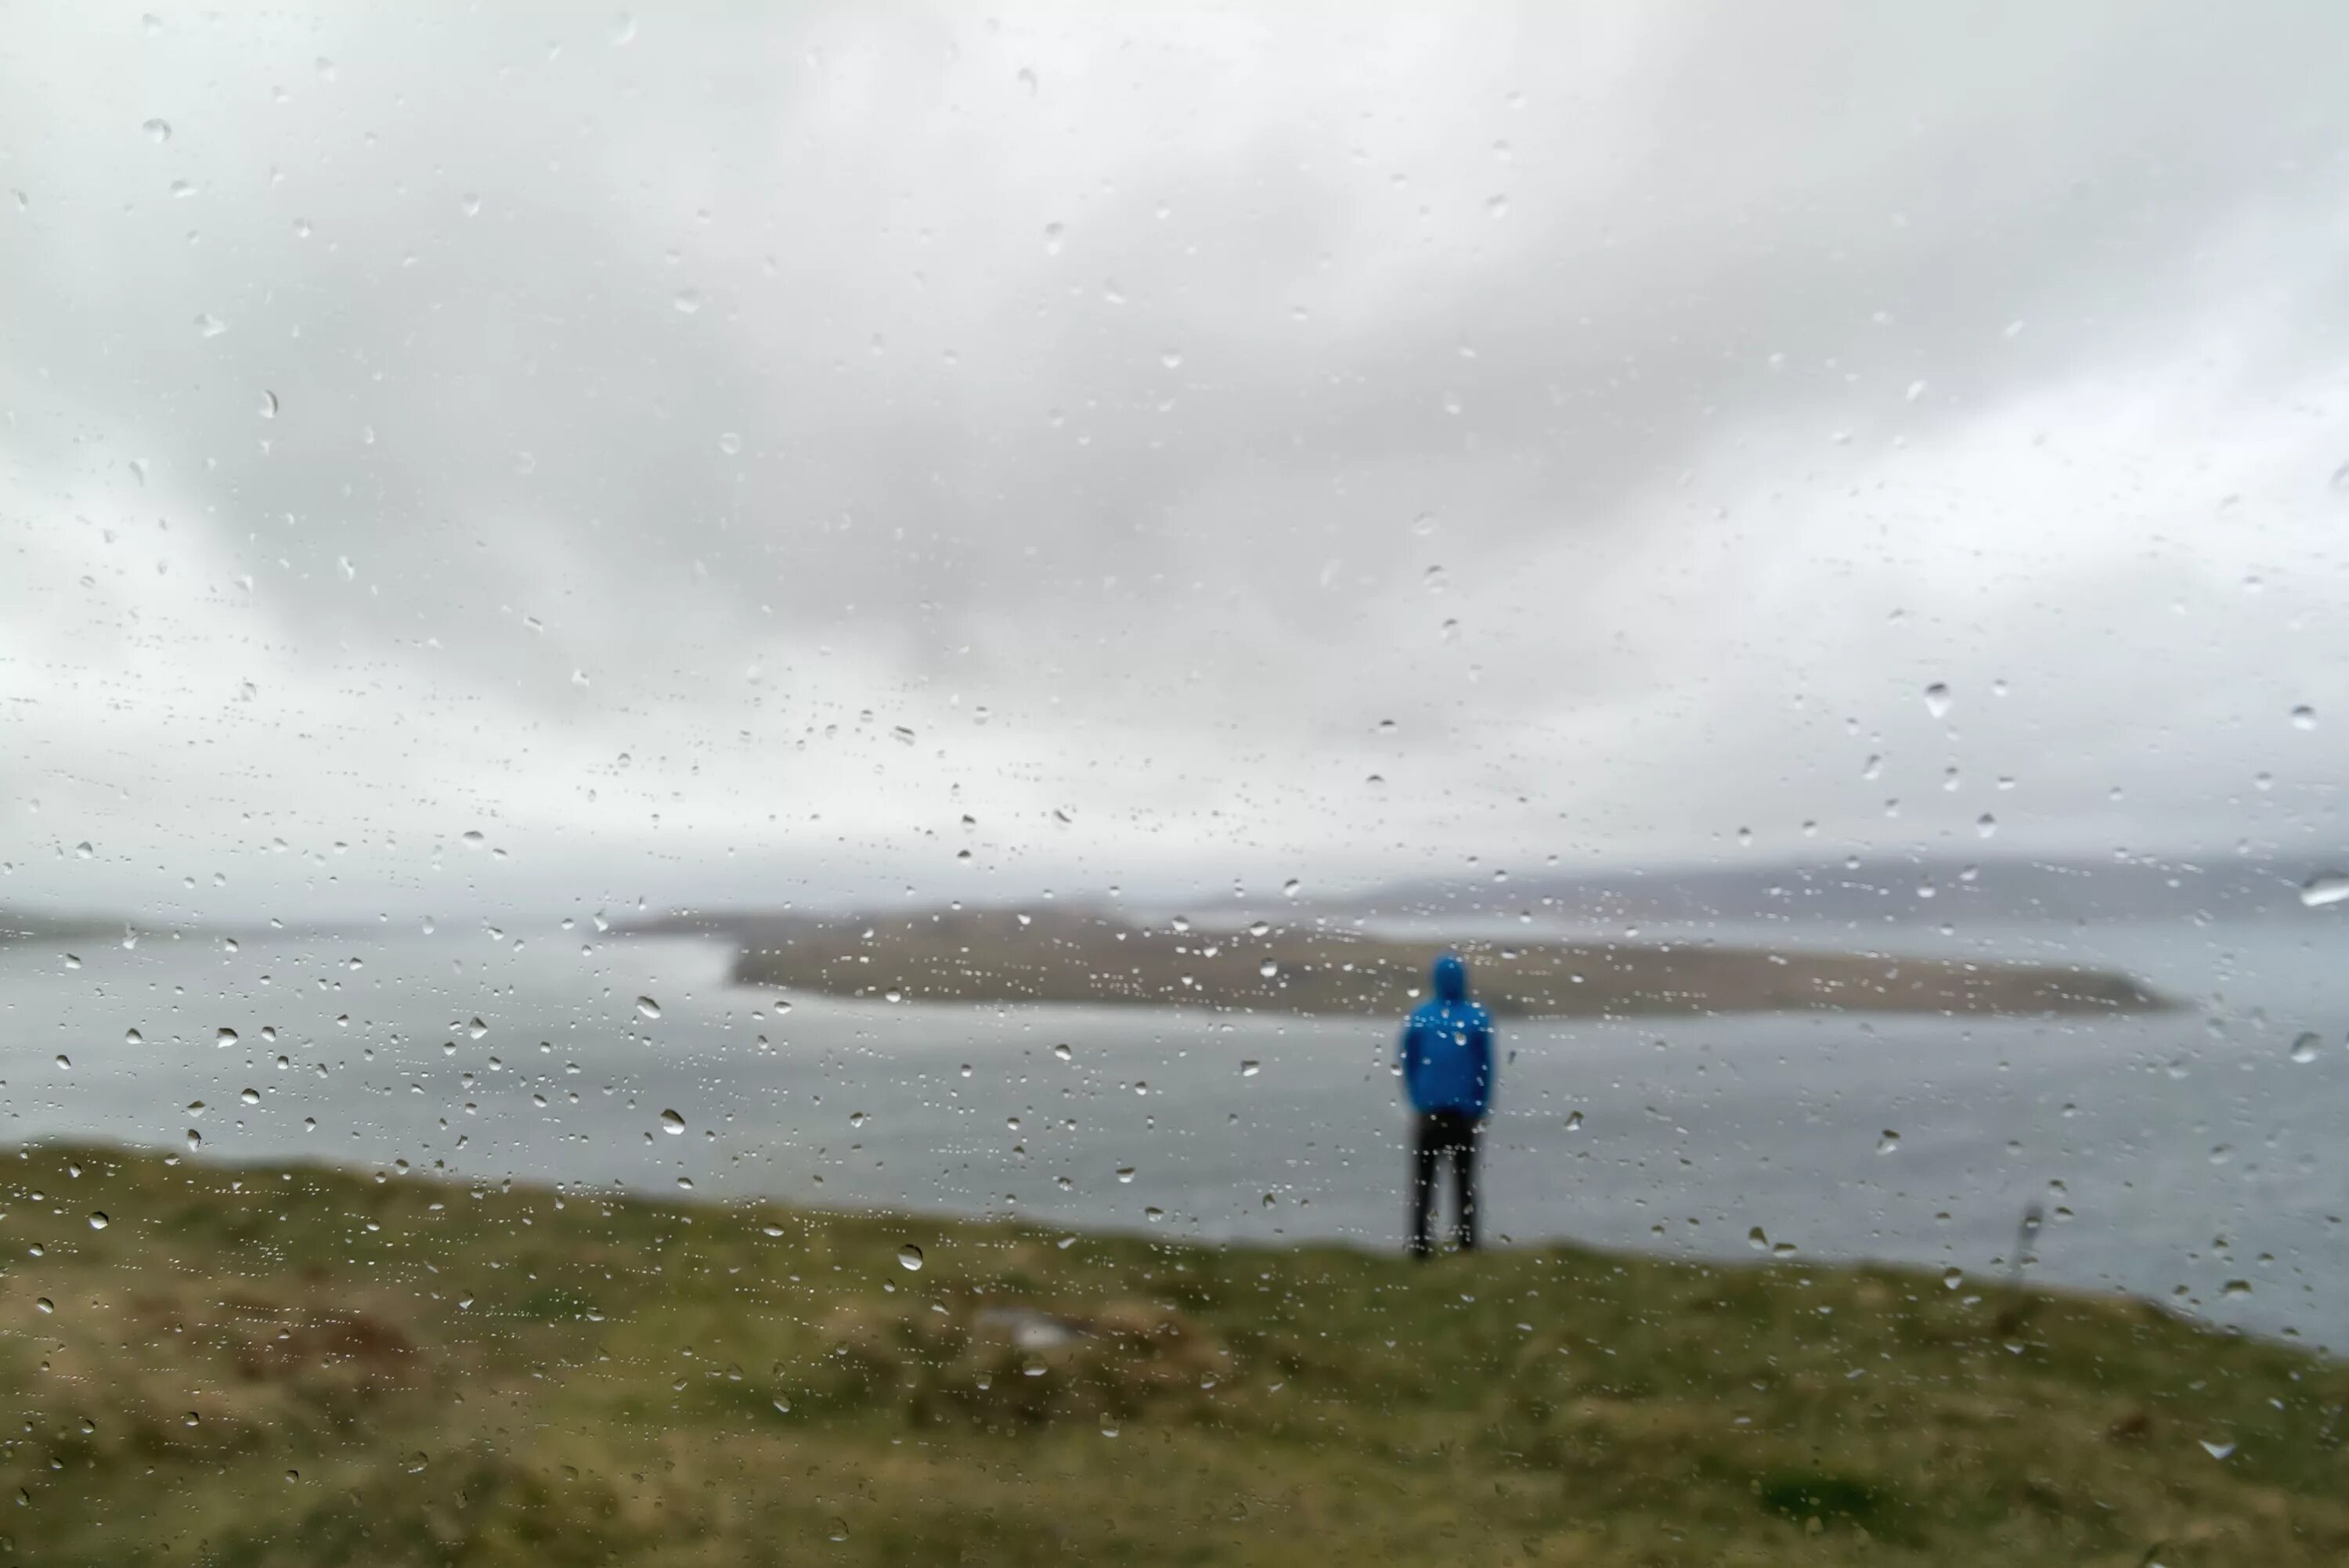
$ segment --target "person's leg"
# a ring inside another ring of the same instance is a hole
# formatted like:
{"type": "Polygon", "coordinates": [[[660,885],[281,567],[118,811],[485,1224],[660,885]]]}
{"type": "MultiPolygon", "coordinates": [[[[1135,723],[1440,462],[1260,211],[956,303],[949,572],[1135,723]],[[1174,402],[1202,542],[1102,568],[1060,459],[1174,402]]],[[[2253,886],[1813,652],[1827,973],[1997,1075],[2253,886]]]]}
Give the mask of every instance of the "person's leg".
{"type": "Polygon", "coordinates": [[[1462,1117],[1453,1152],[1458,1194],[1457,1243],[1462,1251],[1474,1251],[1477,1245],[1476,1167],[1478,1151],[1479,1130],[1474,1120],[1462,1117]]]}
{"type": "Polygon", "coordinates": [[[1431,1254],[1430,1236],[1434,1202],[1438,1143],[1433,1117],[1421,1116],[1414,1119],[1409,1220],[1408,1254],[1423,1260],[1431,1254]]]}

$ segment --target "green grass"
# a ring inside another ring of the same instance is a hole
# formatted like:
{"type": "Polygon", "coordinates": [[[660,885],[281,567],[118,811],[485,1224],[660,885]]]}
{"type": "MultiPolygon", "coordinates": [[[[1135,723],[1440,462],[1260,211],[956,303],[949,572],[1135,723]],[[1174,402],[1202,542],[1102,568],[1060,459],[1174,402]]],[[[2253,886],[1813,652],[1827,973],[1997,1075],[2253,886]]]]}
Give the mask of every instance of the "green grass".
{"type": "Polygon", "coordinates": [[[2349,1369],[2285,1346],[2208,1333],[2135,1302],[1946,1287],[1938,1275],[1777,1262],[1726,1269],[1555,1247],[1412,1264],[1340,1248],[1218,1248],[916,1217],[681,1204],[299,1167],[191,1165],[120,1150],[36,1149],[0,1164],[1,1561],[65,1563],[1351,1563],[2293,1565],[2349,1562],[2349,1369]],[[1040,1351],[999,1337],[991,1315],[1009,1306],[1051,1314],[1083,1331],[1040,1351]]]}

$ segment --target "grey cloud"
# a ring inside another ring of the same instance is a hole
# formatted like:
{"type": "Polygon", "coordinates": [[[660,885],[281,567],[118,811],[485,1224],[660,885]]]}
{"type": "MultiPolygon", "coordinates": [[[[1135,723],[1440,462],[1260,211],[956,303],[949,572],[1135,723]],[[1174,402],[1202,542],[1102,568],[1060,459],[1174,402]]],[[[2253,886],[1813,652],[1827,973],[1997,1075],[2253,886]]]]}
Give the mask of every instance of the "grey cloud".
{"type": "MultiPolygon", "coordinates": [[[[109,21],[53,17],[0,129],[22,207],[0,263],[8,403],[12,528],[63,562],[62,515],[196,532],[222,577],[192,589],[263,676],[338,670],[382,695],[314,718],[385,758],[305,808],[378,824],[447,819],[471,799],[523,823],[592,821],[579,758],[633,750],[675,823],[762,816],[758,779],[795,816],[843,814],[894,869],[888,814],[980,795],[1022,815],[1084,797],[1089,875],[1217,846],[1233,865],[1305,861],[1367,872],[1403,851],[1599,841],[1630,854],[1704,851],[1747,814],[1788,833],[1806,816],[1868,841],[1934,830],[1850,787],[1845,714],[1873,733],[1932,666],[1977,687],[2023,656],[2071,670],[2036,721],[2079,745],[2040,818],[2042,837],[2233,839],[2236,760],[2181,756],[2172,799],[2117,810],[2106,783],[2158,758],[2111,691],[2174,660],[2170,601],[2212,591],[2194,564],[2143,573],[2129,529],[2101,533],[2061,625],[2009,586],[1937,607],[1930,567],[1907,629],[1887,632],[1908,530],[1966,530],[2020,562],[2055,520],[1982,512],[2054,492],[2001,423],[2116,374],[2185,387],[2200,342],[2280,290],[2292,330],[2235,331],[2227,423],[2250,428],[2339,371],[2343,114],[2330,76],[2349,26],[2319,10],[2096,7],[1661,9],[1624,16],[1501,7],[1449,26],[1339,10],[1118,25],[1072,10],[985,24],[957,11],[647,14],[623,46],[567,8],[467,19],[353,9],[302,28],[254,12],[144,36],[109,21]],[[932,751],[936,727],[986,705],[999,717],[974,750],[932,751]],[[451,743],[442,776],[413,774],[415,741],[451,743]],[[1801,685],[1816,717],[1761,723],[1801,685]],[[1884,454],[1976,453],[1947,472],[1884,454]]],[[[24,680],[54,688],[91,648],[138,643],[128,622],[58,610],[64,583],[25,579],[24,680]]],[[[47,701],[38,757],[106,757],[108,717],[47,701]]],[[[2180,669],[2241,690],[2277,657],[2258,624],[2180,669]]],[[[237,767],[302,777],[301,744],[258,723],[237,767]]],[[[648,829],[572,826],[564,855],[627,859],[648,829]]],[[[2116,472],[2098,505],[2180,526],[2116,472]]],[[[197,794],[235,842],[236,770],[197,794]]],[[[194,691],[147,675],[139,700],[193,717],[194,691]]],[[[2337,589],[2332,557],[2282,592],[2337,589]]],[[[2274,548],[2296,562],[2308,521],[2294,511],[2274,548]]],[[[165,789],[173,764],[141,759],[140,789],[165,789]]]]}

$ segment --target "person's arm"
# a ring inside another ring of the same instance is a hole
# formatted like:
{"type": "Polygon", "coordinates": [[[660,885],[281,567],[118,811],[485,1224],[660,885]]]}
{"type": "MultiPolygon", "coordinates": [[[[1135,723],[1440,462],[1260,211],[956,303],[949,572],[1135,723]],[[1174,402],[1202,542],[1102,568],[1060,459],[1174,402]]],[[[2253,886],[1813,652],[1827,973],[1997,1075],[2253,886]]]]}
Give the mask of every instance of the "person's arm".
{"type": "Polygon", "coordinates": [[[1402,1082],[1402,1091],[1407,1103],[1412,1099],[1411,1087],[1419,1063],[1420,1047],[1416,1018],[1406,1020],[1399,1037],[1396,1057],[1402,1082]]]}
{"type": "Polygon", "coordinates": [[[1471,1044],[1476,1054],[1476,1077],[1477,1091],[1475,1119],[1481,1120],[1488,1114],[1495,1084],[1495,1037],[1488,1016],[1475,1032],[1471,1044]]]}

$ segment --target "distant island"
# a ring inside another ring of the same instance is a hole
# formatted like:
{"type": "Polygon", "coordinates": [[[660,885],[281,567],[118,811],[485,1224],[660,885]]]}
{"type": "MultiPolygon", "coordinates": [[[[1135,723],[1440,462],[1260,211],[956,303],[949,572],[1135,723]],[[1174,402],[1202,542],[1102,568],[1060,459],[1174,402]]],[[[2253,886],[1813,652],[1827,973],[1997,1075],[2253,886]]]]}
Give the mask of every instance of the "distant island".
{"type": "Polygon", "coordinates": [[[78,913],[63,913],[0,907],[0,944],[14,942],[52,942],[119,938],[127,928],[121,920],[78,913]]]}
{"type": "MultiPolygon", "coordinates": [[[[1144,925],[1091,910],[932,910],[874,917],[682,912],[624,926],[626,934],[698,934],[733,942],[736,984],[841,996],[977,1004],[1123,1004],[1335,1016],[1386,1016],[1404,1009],[1423,993],[1429,963],[1446,944],[1318,925],[1202,929],[1179,922],[1144,925]]],[[[2067,1016],[2153,1012],[2177,1005],[2125,974],[2093,967],[1795,951],[1685,942],[1514,942],[1474,937],[1451,944],[1471,960],[1477,996],[1498,1015],[1528,1017],[1680,1016],[1770,1011],[1835,1011],[1943,1015],[2067,1016]]]]}

